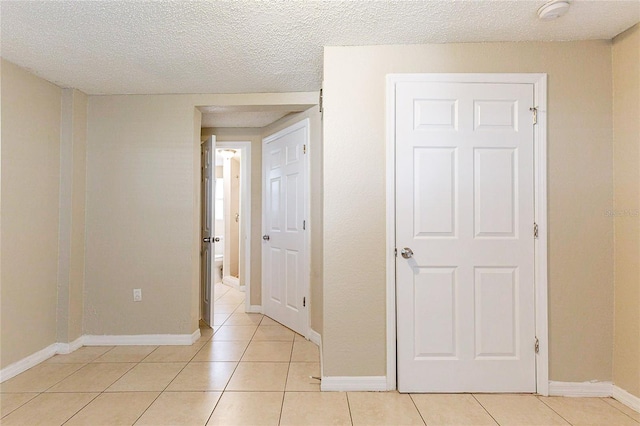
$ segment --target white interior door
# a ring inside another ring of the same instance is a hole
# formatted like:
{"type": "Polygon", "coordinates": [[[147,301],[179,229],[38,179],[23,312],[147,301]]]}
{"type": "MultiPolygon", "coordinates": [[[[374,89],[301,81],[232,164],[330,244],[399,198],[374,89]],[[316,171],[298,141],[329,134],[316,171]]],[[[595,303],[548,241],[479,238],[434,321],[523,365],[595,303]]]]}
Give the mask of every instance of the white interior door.
{"type": "Polygon", "coordinates": [[[202,178],[201,186],[202,190],[201,199],[202,208],[201,219],[201,233],[202,237],[201,260],[201,312],[202,318],[208,325],[213,326],[213,318],[214,280],[212,274],[212,269],[214,262],[214,252],[213,247],[215,236],[214,204],[215,200],[215,136],[212,136],[202,144],[201,154],[202,178]]]}
{"type": "Polygon", "coordinates": [[[302,335],[307,335],[307,297],[308,279],[306,233],[306,202],[308,182],[307,162],[305,158],[309,132],[307,119],[268,137],[263,140],[263,245],[262,249],[263,271],[263,313],[302,335]]]}
{"type": "Polygon", "coordinates": [[[529,84],[401,82],[396,85],[396,205],[397,337],[398,389],[403,392],[535,392],[534,219],[534,135],[532,114],[534,86],[529,84]],[[406,259],[402,254],[405,247],[412,250],[413,256],[406,259]]]}

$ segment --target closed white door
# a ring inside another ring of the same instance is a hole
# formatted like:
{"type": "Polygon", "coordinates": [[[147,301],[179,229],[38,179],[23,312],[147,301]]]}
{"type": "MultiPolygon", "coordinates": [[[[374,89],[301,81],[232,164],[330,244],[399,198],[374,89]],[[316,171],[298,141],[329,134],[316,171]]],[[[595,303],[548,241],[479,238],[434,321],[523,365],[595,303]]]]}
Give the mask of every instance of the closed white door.
{"type": "Polygon", "coordinates": [[[268,137],[263,140],[263,257],[263,313],[302,335],[307,335],[307,296],[308,280],[306,234],[306,215],[307,179],[306,145],[308,141],[308,121],[305,120],[268,137]]]}
{"type": "Polygon", "coordinates": [[[215,239],[215,225],[213,204],[215,200],[215,165],[214,161],[215,143],[215,136],[212,136],[202,144],[201,153],[202,178],[201,185],[201,202],[202,206],[201,215],[201,233],[202,237],[201,258],[201,314],[202,318],[208,325],[213,326],[213,287],[214,281],[212,277],[212,271],[214,255],[214,251],[212,245],[215,239]]]}
{"type": "Polygon", "coordinates": [[[532,113],[534,86],[530,84],[403,82],[396,85],[396,196],[398,389],[403,392],[535,392],[534,228],[534,134],[532,113]]]}

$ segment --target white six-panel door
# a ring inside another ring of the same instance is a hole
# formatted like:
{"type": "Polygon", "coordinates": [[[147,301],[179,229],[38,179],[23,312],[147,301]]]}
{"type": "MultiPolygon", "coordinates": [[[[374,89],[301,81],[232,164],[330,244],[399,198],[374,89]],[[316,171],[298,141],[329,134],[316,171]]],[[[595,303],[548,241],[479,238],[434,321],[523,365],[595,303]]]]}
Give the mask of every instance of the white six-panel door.
{"type": "Polygon", "coordinates": [[[302,335],[307,335],[307,301],[308,275],[306,237],[306,200],[308,188],[308,175],[306,157],[306,147],[309,135],[308,120],[304,120],[268,137],[263,140],[263,244],[262,248],[263,272],[263,313],[302,335]]]}
{"type": "Polygon", "coordinates": [[[202,144],[201,153],[202,171],[201,194],[201,202],[202,206],[201,215],[201,234],[202,238],[201,257],[201,314],[202,318],[208,325],[213,326],[213,303],[214,297],[213,293],[214,285],[212,274],[214,252],[213,247],[215,235],[215,224],[213,206],[215,198],[215,167],[214,158],[216,137],[212,136],[202,144]]]}
{"type": "Polygon", "coordinates": [[[396,187],[396,244],[399,252],[396,262],[398,389],[403,392],[536,392],[535,352],[534,251],[534,135],[532,113],[534,84],[398,82],[395,91],[396,187]],[[400,252],[406,247],[414,253],[406,259],[400,252]]]}

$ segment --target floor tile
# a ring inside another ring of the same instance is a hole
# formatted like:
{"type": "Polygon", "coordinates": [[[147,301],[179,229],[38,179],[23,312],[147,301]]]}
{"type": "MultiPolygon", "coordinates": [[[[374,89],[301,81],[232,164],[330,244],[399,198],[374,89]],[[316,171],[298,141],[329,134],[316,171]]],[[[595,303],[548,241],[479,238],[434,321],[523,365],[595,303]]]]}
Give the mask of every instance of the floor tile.
{"type": "Polygon", "coordinates": [[[169,346],[160,346],[145,358],[142,362],[186,362],[190,361],[201,348],[204,345],[195,345],[169,346]]]}
{"type": "Polygon", "coordinates": [[[159,395],[159,392],[125,392],[121,393],[101,394],[69,420],[64,426],[93,426],[98,425],[121,426],[128,426],[133,424],[137,420],[159,395]]]}
{"type": "Polygon", "coordinates": [[[261,323],[260,321],[260,325],[270,326],[269,325],[273,326],[278,325],[283,325],[281,324],[269,317],[265,316],[263,316],[261,323]]]}
{"type": "Polygon", "coordinates": [[[50,388],[47,392],[101,392],[115,382],[136,364],[130,363],[92,363],[85,366],[56,385],[50,388]]]}
{"type": "Polygon", "coordinates": [[[203,326],[205,327],[200,327],[201,339],[210,339],[212,336],[214,332],[213,328],[212,328],[208,326],[203,326]]]}
{"type": "Polygon", "coordinates": [[[56,355],[46,361],[46,363],[87,363],[93,361],[114,348],[113,346],[86,346],[80,348],[69,354],[60,355],[56,355]]]}
{"type": "Polygon", "coordinates": [[[233,362],[195,362],[189,364],[183,369],[169,386],[166,391],[199,391],[224,390],[225,387],[237,364],[233,362]]]}
{"type": "Polygon", "coordinates": [[[291,358],[292,342],[268,342],[252,341],[249,345],[243,356],[242,361],[254,361],[277,362],[289,362],[291,358]]]}
{"type": "Polygon", "coordinates": [[[226,426],[237,426],[244,425],[248,426],[269,425],[278,425],[282,403],[283,396],[283,392],[225,392],[221,397],[207,425],[226,426]]]}
{"type": "Polygon", "coordinates": [[[173,426],[177,425],[190,426],[200,426],[205,425],[222,393],[218,392],[163,392],[155,401],[135,424],[137,426],[173,426]]]}
{"type": "Polygon", "coordinates": [[[496,423],[479,402],[470,394],[412,394],[411,397],[427,425],[470,425],[474,426],[489,425],[496,425],[496,423]]]}
{"type": "Polygon", "coordinates": [[[118,346],[107,352],[96,359],[92,362],[140,362],[159,346],[118,346]]]}
{"type": "Polygon", "coordinates": [[[61,425],[94,399],[99,394],[95,393],[60,393],[56,394],[41,394],[6,416],[2,420],[2,425],[7,426],[20,425],[18,426],[61,425]]]}
{"type": "Polygon", "coordinates": [[[582,398],[540,397],[539,399],[573,425],[605,425],[628,426],[638,426],[638,423],[628,416],[599,398],[582,398]]]}
{"type": "Polygon", "coordinates": [[[106,390],[106,392],[141,391],[163,391],[185,366],[187,363],[140,363],[130,370],[123,376],[106,390]]]}
{"type": "Polygon", "coordinates": [[[84,364],[54,364],[42,363],[24,372],[13,378],[6,381],[0,385],[0,392],[42,392],[69,376],[84,366],[84,364]]]}
{"type": "Polygon", "coordinates": [[[425,425],[409,394],[402,394],[395,392],[350,392],[347,394],[352,420],[354,426],[361,425],[365,426],[382,425],[425,425]]]}
{"type": "Polygon", "coordinates": [[[257,328],[257,325],[245,326],[232,326],[222,325],[216,332],[212,338],[213,341],[220,340],[224,341],[243,340],[251,340],[257,328]]]}
{"type": "Polygon", "coordinates": [[[317,425],[321,426],[326,425],[351,425],[351,419],[347,400],[346,393],[342,392],[286,392],[283,405],[280,425],[285,426],[317,425]]]}
{"type": "Polygon", "coordinates": [[[310,341],[305,340],[301,341],[294,341],[293,351],[291,359],[294,362],[320,362],[319,347],[314,343],[310,341]]]}
{"type": "Polygon", "coordinates": [[[226,388],[226,391],[284,391],[289,365],[288,363],[250,362],[239,363],[226,388]]]}
{"type": "Polygon", "coordinates": [[[625,405],[615,399],[611,398],[604,398],[603,400],[614,407],[621,411],[636,421],[640,423],[640,413],[625,405]]]}
{"type": "Polygon", "coordinates": [[[233,313],[227,320],[225,324],[228,325],[258,325],[262,320],[263,315],[250,313],[249,314],[240,312],[241,313],[233,313]]]}
{"type": "Polygon", "coordinates": [[[229,318],[231,314],[229,313],[224,314],[220,313],[217,313],[213,315],[213,325],[215,326],[219,325],[223,325],[228,318],[229,318]]]}
{"type": "Polygon", "coordinates": [[[537,426],[558,425],[564,425],[568,424],[565,420],[543,403],[535,395],[501,394],[475,394],[474,396],[496,421],[500,426],[518,426],[533,425],[537,426]]]}
{"type": "Polygon", "coordinates": [[[286,341],[290,342],[294,340],[294,332],[286,327],[279,325],[270,326],[266,325],[260,325],[257,330],[253,338],[254,341],[286,341]]]}
{"type": "Polygon", "coordinates": [[[38,396],[38,393],[5,393],[0,395],[0,417],[3,417],[15,410],[37,396],[38,396]]]}
{"type": "Polygon", "coordinates": [[[232,314],[237,308],[239,304],[235,303],[231,304],[224,304],[214,303],[214,313],[217,314],[232,314]]]}
{"type": "Polygon", "coordinates": [[[192,360],[192,362],[213,361],[239,361],[241,358],[249,343],[249,341],[212,341],[209,343],[205,344],[192,360]]]}
{"type": "Polygon", "coordinates": [[[311,378],[310,376],[320,377],[320,363],[315,363],[293,362],[289,364],[289,370],[286,385],[286,391],[320,391],[320,380],[311,378]]]}

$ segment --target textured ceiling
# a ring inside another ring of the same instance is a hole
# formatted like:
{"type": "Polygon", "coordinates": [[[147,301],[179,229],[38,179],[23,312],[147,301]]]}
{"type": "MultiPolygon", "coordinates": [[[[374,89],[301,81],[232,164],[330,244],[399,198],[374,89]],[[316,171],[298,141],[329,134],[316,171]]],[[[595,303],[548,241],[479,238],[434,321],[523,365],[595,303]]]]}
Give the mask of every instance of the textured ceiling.
{"type": "Polygon", "coordinates": [[[640,1],[609,0],[605,1],[574,0],[568,14],[556,21],[544,22],[537,19],[536,11],[545,1],[518,0],[514,1],[249,1],[8,1],[0,2],[2,57],[62,86],[79,88],[89,94],[228,93],[311,91],[320,89],[323,46],[498,41],[609,39],[640,20],[640,1]]]}

